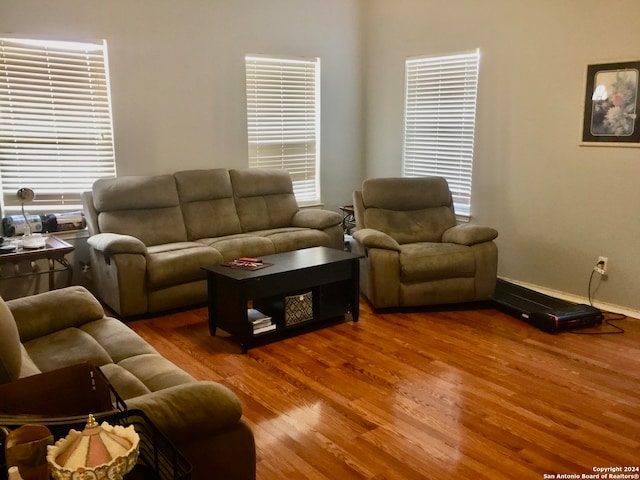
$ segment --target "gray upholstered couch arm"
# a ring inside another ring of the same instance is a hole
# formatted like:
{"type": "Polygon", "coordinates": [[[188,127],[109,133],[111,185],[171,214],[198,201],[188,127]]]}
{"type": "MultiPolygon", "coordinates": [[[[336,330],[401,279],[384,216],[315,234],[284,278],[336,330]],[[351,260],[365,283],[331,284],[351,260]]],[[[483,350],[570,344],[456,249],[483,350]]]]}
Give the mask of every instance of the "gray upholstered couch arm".
{"type": "Polygon", "coordinates": [[[146,255],[147,249],[144,243],[140,240],[132,236],[112,233],[99,233],[88,238],[87,242],[90,247],[107,255],[120,254],[118,253],[137,254],[146,255]]]}
{"type": "Polygon", "coordinates": [[[192,441],[232,427],[240,421],[242,414],[242,406],[238,398],[229,389],[222,385],[211,381],[197,381],[178,385],[125,400],[128,408],[140,409],[147,413],[157,427],[173,441],[179,443],[192,441]]]}
{"type": "Polygon", "coordinates": [[[460,224],[446,230],[443,234],[442,242],[459,244],[469,246],[494,240],[498,235],[498,231],[490,227],[471,224],[460,224]]]}
{"type": "Polygon", "coordinates": [[[93,279],[93,292],[107,304],[116,314],[131,316],[148,312],[147,278],[148,256],[148,249],[140,239],[130,235],[111,233],[99,233],[88,238],[87,243],[90,253],[90,266],[93,279]]]}
{"type": "Polygon", "coordinates": [[[353,234],[354,239],[367,248],[378,248],[382,249],[400,251],[400,246],[397,241],[387,234],[377,230],[368,228],[364,228],[356,231],[353,234]]]}
{"type": "Polygon", "coordinates": [[[62,289],[54,290],[36,295],[24,297],[7,301],[7,304],[13,315],[19,332],[21,341],[25,342],[67,328],[79,326],[104,317],[104,311],[102,306],[99,302],[88,290],[80,286],[75,286],[62,289]]]}
{"type": "Polygon", "coordinates": [[[292,220],[292,227],[311,228],[322,230],[341,224],[342,218],[337,212],[333,212],[328,210],[323,210],[310,208],[300,210],[295,214],[292,220]]]}

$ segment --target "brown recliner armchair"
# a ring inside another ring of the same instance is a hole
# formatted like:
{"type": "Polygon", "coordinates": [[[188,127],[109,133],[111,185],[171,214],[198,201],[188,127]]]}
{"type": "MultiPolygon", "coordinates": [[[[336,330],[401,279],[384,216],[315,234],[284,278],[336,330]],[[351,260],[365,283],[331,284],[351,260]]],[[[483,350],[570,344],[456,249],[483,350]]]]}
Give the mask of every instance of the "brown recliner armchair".
{"type": "Polygon", "coordinates": [[[360,270],[360,288],[374,308],[397,307],[455,303],[486,300],[492,297],[497,279],[497,247],[493,241],[499,233],[493,228],[471,224],[457,224],[451,193],[444,177],[425,177],[379,178],[364,180],[361,190],[355,191],[353,196],[357,230],[353,234],[358,249],[364,254],[360,270]]]}

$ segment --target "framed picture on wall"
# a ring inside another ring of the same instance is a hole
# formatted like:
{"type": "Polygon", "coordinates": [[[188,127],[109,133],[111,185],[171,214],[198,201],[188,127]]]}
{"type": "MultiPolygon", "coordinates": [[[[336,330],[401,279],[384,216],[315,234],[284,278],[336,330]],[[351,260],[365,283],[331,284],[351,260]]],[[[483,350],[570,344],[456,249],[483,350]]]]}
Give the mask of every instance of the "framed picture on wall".
{"type": "Polygon", "coordinates": [[[586,90],[584,104],[584,114],[582,138],[581,145],[606,146],[640,146],[640,96],[638,91],[640,83],[640,60],[623,62],[589,65],[587,69],[586,90]]]}

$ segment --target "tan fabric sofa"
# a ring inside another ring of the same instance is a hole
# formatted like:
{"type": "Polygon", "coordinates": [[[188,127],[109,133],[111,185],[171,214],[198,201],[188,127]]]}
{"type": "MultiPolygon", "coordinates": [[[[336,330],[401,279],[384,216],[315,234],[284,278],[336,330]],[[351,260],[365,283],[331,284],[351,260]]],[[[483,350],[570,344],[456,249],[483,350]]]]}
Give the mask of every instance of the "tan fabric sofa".
{"type": "Polygon", "coordinates": [[[452,197],[446,179],[434,176],[413,178],[402,177],[376,178],[365,180],[361,189],[354,192],[354,207],[357,230],[353,234],[357,247],[365,256],[360,265],[360,288],[375,308],[415,306],[480,301],[492,298],[497,278],[497,246],[493,241],[499,234],[494,228],[473,224],[457,224],[452,197]]]}
{"type": "Polygon", "coordinates": [[[279,170],[248,169],[240,170],[212,169],[183,171],[170,175],[121,177],[96,181],[91,192],[83,193],[83,202],[89,230],[90,266],[96,295],[121,317],[151,313],[202,303],[206,300],[206,284],[201,266],[226,262],[243,256],[254,257],[317,246],[324,246],[341,249],[344,245],[340,214],[320,209],[300,209],[294,196],[291,178],[287,172],[279,170]]]}
{"type": "Polygon", "coordinates": [[[253,434],[242,418],[242,407],[236,395],[223,385],[208,381],[198,381],[163,357],[131,329],[119,320],[105,316],[102,306],[85,288],[75,286],[8,301],[0,300],[0,383],[4,384],[17,379],[85,362],[98,366],[130,409],[141,409],[187,458],[193,466],[193,479],[251,480],[255,478],[256,453],[253,434]]]}

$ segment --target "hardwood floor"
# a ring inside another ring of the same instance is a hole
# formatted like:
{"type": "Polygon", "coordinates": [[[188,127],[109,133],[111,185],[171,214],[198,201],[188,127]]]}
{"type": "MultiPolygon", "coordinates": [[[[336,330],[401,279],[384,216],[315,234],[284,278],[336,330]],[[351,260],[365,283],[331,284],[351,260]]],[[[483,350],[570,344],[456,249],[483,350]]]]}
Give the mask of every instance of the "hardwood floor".
{"type": "MultiPolygon", "coordinates": [[[[640,463],[640,320],[628,319],[613,322],[627,331],[618,335],[547,334],[492,308],[470,310],[375,313],[362,301],[359,323],[345,323],[254,349],[244,356],[230,338],[209,336],[205,308],[129,323],[163,354],[197,378],[219,381],[234,391],[244,403],[244,417],[255,433],[258,457],[257,476],[260,480],[287,479],[400,479],[541,479],[553,474],[586,476],[603,467],[637,467],[640,463]]],[[[605,325],[585,331],[609,331],[613,328],[605,325]]]]}

